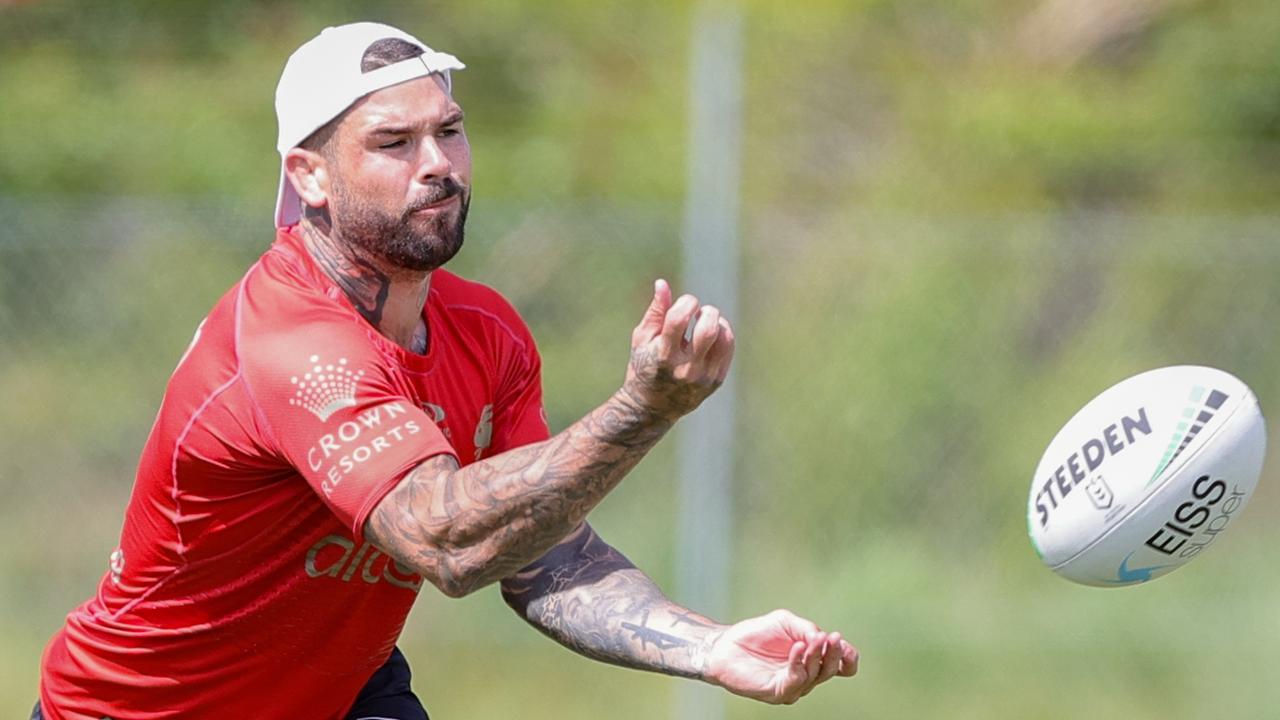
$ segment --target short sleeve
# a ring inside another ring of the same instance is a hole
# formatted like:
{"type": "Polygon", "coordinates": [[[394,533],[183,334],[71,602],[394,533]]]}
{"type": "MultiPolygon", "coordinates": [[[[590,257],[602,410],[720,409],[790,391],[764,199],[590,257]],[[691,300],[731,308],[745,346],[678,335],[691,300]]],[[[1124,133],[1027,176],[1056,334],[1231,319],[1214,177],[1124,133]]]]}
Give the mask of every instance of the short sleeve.
{"type": "Polygon", "coordinates": [[[544,440],[550,436],[543,400],[540,357],[533,336],[516,312],[506,304],[504,323],[511,335],[511,343],[504,353],[501,376],[495,400],[493,452],[501,452],[544,440]]]}
{"type": "Polygon", "coordinates": [[[497,397],[493,427],[495,435],[492,447],[496,453],[547,439],[550,434],[543,403],[540,359],[531,341],[528,346],[529,352],[513,358],[497,397]]]}
{"type": "Polygon", "coordinates": [[[241,369],[258,414],[278,452],[299,473],[356,538],[361,538],[363,524],[374,507],[406,473],[433,455],[457,453],[413,396],[413,392],[393,360],[383,354],[364,325],[338,311],[320,308],[308,313],[305,321],[276,329],[256,327],[246,321],[238,339],[241,369]]]}

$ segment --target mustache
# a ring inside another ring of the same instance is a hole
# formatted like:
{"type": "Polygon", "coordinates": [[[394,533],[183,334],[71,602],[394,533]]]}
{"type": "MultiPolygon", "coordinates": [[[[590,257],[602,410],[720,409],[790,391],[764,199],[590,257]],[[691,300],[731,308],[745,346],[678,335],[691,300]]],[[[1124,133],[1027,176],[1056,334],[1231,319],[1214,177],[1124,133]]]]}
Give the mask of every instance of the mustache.
{"type": "Polygon", "coordinates": [[[412,202],[404,211],[405,218],[414,212],[418,211],[462,193],[466,189],[461,184],[451,178],[447,177],[439,182],[428,186],[426,193],[412,202]]]}

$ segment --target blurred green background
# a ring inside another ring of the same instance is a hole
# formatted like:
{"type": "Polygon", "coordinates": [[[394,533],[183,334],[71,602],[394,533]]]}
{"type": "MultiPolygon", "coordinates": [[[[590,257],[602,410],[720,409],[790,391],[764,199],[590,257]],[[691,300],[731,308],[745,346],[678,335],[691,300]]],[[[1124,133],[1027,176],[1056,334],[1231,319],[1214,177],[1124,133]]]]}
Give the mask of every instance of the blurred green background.
{"type": "MultiPolygon", "coordinates": [[[[1253,386],[1265,412],[1280,406],[1280,32],[1280,5],[1271,0],[866,0],[798,2],[744,0],[744,107],[736,479],[734,504],[733,619],[786,606],[850,637],[864,654],[860,676],[822,688],[791,709],[727,700],[729,718],[1278,718],[1279,575],[1270,551],[1280,499],[1274,451],[1250,508],[1204,560],[1148,586],[1108,591],[1072,586],[1040,566],[1025,536],[1025,497],[1038,457],[1059,426],[1091,396],[1128,375],[1156,366],[1194,362],[1227,368],[1253,386]]],[[[114,547],[137,456],[171,370],[205,311],[269,242],[278,167],[271,96],[286,55],[324,26],[361,18],[393,22],[469,64],[454,80],[475,153],[475,197],[460,271],[499,287],[523,312],[541,343],[550,421],[561,429],[601,400],[621,382],[629,336],[655,276],[678,279],[688,134],[689,2],[362,2],[164,1],[0,2],[0,711],[23,718],[36,694],[39,652],[66,612],[92,594],[114,547]]],[[[433,718],[645,718],[670,716],[676,680],[593,664],[528,630],[490,590],[459,601],[423,592],[403,640],[433,718]]],[[[669,589],[675,572],[673,451],[665,443],[592,515],[597,529],[669,589]]]]}

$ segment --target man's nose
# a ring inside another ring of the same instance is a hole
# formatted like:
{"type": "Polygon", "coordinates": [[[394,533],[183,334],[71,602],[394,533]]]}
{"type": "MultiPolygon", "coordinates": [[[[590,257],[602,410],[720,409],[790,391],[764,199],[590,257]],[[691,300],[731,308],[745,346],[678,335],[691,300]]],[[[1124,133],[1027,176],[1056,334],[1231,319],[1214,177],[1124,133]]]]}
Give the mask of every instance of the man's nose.
{"type": "Polygon", "coordinates": [[[435,137],[428,137],[421,142],[418,175],[419,180],[427,180],[436,179],[450,175],[452,171],[452,163],[435,137]]]}

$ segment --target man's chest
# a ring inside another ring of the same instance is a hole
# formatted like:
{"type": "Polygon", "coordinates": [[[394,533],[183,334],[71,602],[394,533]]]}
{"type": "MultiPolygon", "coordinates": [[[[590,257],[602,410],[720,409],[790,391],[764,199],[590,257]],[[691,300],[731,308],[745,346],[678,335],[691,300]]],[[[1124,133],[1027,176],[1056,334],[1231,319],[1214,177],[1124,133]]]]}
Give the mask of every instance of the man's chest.
{"type": "Polygon", "coordinates": [[[407,376],[407,382],[412,388],[412,399],[426,414],[453,447],[460,463],[464,465],[485,457],[493,437],[493,419],[497,392],[494,369],[483,361],[451,359],[440,363],[429,373],[407,376]]]}

